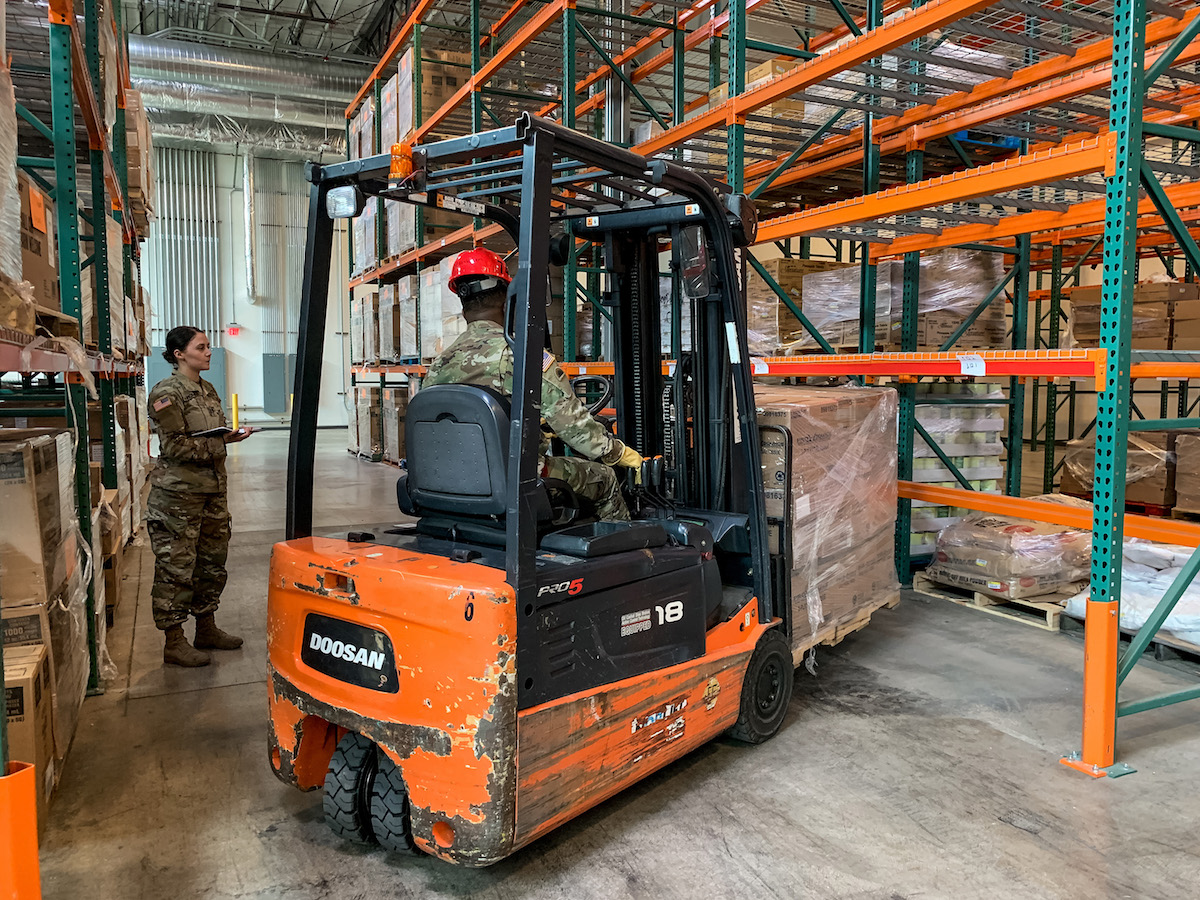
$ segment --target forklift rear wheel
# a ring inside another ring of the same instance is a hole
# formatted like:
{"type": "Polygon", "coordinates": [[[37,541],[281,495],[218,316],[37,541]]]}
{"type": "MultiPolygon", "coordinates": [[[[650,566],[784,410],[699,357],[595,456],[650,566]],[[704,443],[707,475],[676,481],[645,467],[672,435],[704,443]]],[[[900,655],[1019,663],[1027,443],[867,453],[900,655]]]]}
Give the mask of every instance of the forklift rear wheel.
{"type": "Polygon", "coordinates": [[[377,768],[377,752],[374,744],[362,735],[351,732],[343,736],[334,752],[325,778],[323,807],[326,820],[332,830],[341,837],[359,843],[369,844],[375,842],[370,813],[370,805],[377,768]]]}
{"type": "Polygon", "coordinates": [[[420,854],[413,840],[409,799],[399,767],[381,750],[378,754],[378,767],[370,802],[370,812],[371,822],[376,839],[383,848],[390,851],[420,854]]]}
{"type": "Polygon", "coordinates": [[[779,628],[770,628],[761,636],[748,665],[743,684],[738,722],[727,732],[729,736],[742,742],[758,744],[764,742],[776,734],[784,721],[792,693],[794,670],[789,642],[779,628]]]}

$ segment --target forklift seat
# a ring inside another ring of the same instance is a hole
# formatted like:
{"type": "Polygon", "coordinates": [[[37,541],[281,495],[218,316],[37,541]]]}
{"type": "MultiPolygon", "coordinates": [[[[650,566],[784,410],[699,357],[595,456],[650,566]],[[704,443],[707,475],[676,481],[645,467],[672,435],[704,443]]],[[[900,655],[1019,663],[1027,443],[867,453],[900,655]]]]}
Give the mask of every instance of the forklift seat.
{"type": "MultiPolygon", "coordinates": [[[[492,388],[469,384],[439,384],[420,389],[408,404],[406,418],[407,472],[396,485],[400,510],[414,516],[437,515],[503,518],[507,507],[507,468],[509,463],[510,401],[492,388]]],[[[551,521],[554,512],[544,489],[535,498],[538,522],[551,521]]]]}

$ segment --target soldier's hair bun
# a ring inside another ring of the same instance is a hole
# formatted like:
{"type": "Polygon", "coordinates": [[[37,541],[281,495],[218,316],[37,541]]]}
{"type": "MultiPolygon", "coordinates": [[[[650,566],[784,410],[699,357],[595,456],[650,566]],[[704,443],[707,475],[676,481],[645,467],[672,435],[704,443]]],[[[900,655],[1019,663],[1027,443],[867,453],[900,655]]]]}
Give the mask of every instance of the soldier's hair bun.
{"type": "Polygon", "coordinates": [[[179,365],[174,353],[185,351],[195,335],[201,333],[201,329],[188,325],[181,325],[173,328],[167,333],[165,341],[165,348],[162,355],[167,362],[173,366],[179,365]]]}

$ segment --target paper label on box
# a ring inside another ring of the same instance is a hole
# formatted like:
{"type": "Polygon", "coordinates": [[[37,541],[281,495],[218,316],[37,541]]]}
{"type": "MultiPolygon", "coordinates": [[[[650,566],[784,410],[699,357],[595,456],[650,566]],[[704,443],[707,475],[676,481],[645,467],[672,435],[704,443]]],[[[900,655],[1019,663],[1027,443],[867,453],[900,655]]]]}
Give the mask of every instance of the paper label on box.
{"type": "Polygon", "coordinates": [[[45,206],[45,199],[41,191],[31,187],[29,191],[30,214],[32,227],[43,233],[48,233],[45,206]]]}
{"type": "Polygon", "coordinates": [[[977,376],[982,376],[986,375],[986,363],[983,357],[978,354],[960,354],[958,357],[960,364],[960,371],[962,375],[977,376]]]}

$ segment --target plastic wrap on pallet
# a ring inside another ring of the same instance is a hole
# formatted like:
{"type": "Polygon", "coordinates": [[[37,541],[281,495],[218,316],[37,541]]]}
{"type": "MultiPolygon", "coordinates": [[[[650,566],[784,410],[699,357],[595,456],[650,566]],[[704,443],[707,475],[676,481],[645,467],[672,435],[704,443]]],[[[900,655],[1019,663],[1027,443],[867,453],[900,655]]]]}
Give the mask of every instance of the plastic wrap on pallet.
{"type": "Polygon", "coordinates": [[[357,408],[357,399],[353,389],[346,394],[344,405],[347,416],[347,448],[350,453],[357,455],[359,450],[359,438],[357,408]]]}
{"type": "MultiPolygon", "coordinates": [[[[14,286],[22,281],[21,253],[20,202],[17,180],[17,126],[13,82],[4,60],[0,58],[0,275],[14,286]]],[[[0,327],[6,324],[0,321],[0,327]]]]}
{"type": "MultiPolygon", "coordinates": [[[[1127,484],[1158,478],[1165,478],[1169,469],[1174,467],[1175,455],[1165,434],[1159,435],[1147,434],[1143,435],[1129,434],[1125,478],[1127,484]]],[[[1075,482],[1086,490],[1091,490],[1093,485],[1095,458],[1095,436],[1087,438],[1068,441],[1064,455],[1064,466],[1075,482]]]]}
{"type": "MultiPolygon", "coordinates": [[[[878,606],[881,599],[899,590],[894,565],[894,532],[897,504],[897,396],[894,390],[881,388],[825,388],[762,386],[755,391],[760,426],[781,426],[791,435],[792,465],[787,470],[785,437],[772,427],[762,430],[762,459],[768,519],[785,520],[791,527],[793,647],[802,645],[825,625],[852,620],[856,611],[878,606]]],[[[771,526],[772,548],[779,546],[779,525],[771,526]]]]}
{"type": "Polygon", "coordinates": [[[1176,509],[1182,510],[1200,515],[1200,435],[1192,434],[1180,434],[1176,441],[1176,509]]]}
{"type": "Polygon", "coordinates": [[[461,301],[448,285],[454,257],[448,257],[438,265],[422,271],[420,278],[419,302],[420,324],[420,351],[423,358],[435,357],[443,352],[467,327],[462,315],[461,301]]]}
{"type": "Polygon", "coordinates": [[[378,342],[377,346],[378,356],[381,362],[395,362],[401,358],[401,336],[400,332],[401,322],[396,286],[385,284],[379,286],[378,299],[378,342]]]}
{"type": "MultiPolygon", "coordinates": [[[[945,528],[938,535],[934,561],[925,574],[934,581],[1007,599],[1020,599],[1074,589],[1089,576],[1092,533],[1059,525],[988,513],[976,512],[945,528]]],[[[1059,495],[1032,498],[1089,507],[1085,501],[1059,495]]]]}
{"type": "MultiPolygon", "coordinates": [[[[1123,546],[1119,624],[1122,629],[1137,630],[1145,624],[1192,554],[1192,548],[1169,545],[1138,539],[1127,539],[1123,546]]],[[[1185,590],[1180,599],[1165,621],[1159,633],[1195,644],[1200,644],[1200,582],[1193,581],[1185,590]]],[[[1086,617],[1090,589],[1085,589],[1067,601],[1065,613],[1081,620],[1086,617]]]]}
{"type": "Polygon", "coordinates": [[[350,359],[352,364],[362,364],[365,360],[364,327],[364,297],[356,296],[350,298],[350,359]]]}
{"type": "Polygon", "coordinates": [[[358,437],[358,455],[379,462],[383,457],[382,406],[381,389],[378,385],[359,385],[354,388],[357,411],[358,437]]]}
{"type": "MultiPolygon", "coordinates": [[[[861,269],[858,265],[805,274],[802,281],[803,295],[816,300],[800,307],[815,329],[833,346],[852,346],[857,345],[860,327],[861,269]]],[[[876,273],[876,345],[891,344],[891,331],[900,314],[902,271],[897,260],[885,260],[878,265],[876,273]]],[[[804,330],[799,337],[784,347],[785,352],[819,348],[817,340],[804,330]]]]}
{"type": "Polygon", "coordinates": [[[398,315],[400,319],[400,354],[402,359],[413,359],[418,356],[417,339],[417,308],[419,293],[419,283],[416,276],[406,276],[395,284],[398,315]]]}

